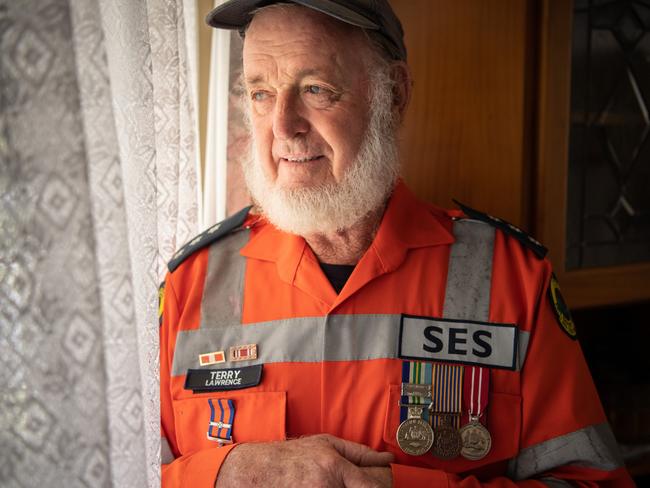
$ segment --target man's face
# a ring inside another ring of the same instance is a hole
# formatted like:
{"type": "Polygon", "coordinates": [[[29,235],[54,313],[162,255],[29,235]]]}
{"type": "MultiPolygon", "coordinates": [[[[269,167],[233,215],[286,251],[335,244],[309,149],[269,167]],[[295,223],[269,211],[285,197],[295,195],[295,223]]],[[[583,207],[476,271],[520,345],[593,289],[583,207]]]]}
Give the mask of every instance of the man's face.
{"type": "Polygon", "coordinates": [[[244,46],[243,61],[246,90],[251,106],[250,114],[258,163],[262,165],[267,181],[277,188],[290,189],[321,187],[340,183],[349,167],[355,160],[365,135],[368,122],[368,76],[362,58],[368,53],[368,46],[362,32],[310,9],[294,7],[287,16],[287,10],[269,9],[256,14],[246,34],[244,46]]]}

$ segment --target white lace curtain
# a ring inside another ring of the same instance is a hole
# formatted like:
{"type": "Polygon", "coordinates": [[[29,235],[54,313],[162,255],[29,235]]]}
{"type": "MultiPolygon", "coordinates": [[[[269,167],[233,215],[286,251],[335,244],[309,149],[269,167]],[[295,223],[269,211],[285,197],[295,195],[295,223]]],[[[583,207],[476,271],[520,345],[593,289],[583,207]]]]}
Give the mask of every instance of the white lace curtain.
{"type": "Polygon", "coordinates": [[[157,288],[172,253],[198,230],[197,147],[193,64],[194,1],[182,0],[0,0],[0,467],[0,487],[159,486],[159,424],[157,288]]]}

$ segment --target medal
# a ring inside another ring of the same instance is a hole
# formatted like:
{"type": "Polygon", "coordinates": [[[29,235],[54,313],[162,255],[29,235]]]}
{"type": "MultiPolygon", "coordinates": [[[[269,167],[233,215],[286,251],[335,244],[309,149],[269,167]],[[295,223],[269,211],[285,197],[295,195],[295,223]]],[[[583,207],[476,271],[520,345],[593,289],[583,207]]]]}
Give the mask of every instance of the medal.
{"type": "Polygon", "coordinates": [[[460,435],[462,439],[462,448],[460,454],[466,459],[474,461],[484,458],[490,451],[492,442],[490,432],[479,422],[478,417],[470,417],[470,422],[460,429],[460,435]]]}
{"type": "Polygon", "coordinates": [[[415,456],[419,456],[424,454],[429,451],[434,441],[434,433],[429,423],[421,418],[423,407],[419,406],[408,405],[408,418],[399,425],[396,435],[397,442],[401,450],[407,454],[415,456]]]}
{"type": "Polygon", "coordinates": [[[464,426],[460,429],[460,435],[462,439],[462,445],[461,454],[464,458],[474,461],[482,459],[488,454],[491,448],[492,441],[491,436],[488,430],[479,420],[486,408],[488,403],[489,379],[489,369],[481,367],[474,367],[466,370],[466,379],[465,383],[469,388],[469,392],[466,392],[465,397],[470,404],[466,406],[469,412],[469,423],[464,426]]]}
{"type": "Polygon", "coordinates": [[[252,360],[257,359],[257,344],[246,344],[244,345],[233,346],[229,348],[229,360],[233,362],[238,361],[252,360]]]}
{"type": "Polygon", "coordinates": [[[199,357],[199,362],[200,366],[204,366],[218,364],[222,363],[226,361],[224,351],[215,351],[210,353],[200,354],[199,357]]]}
{"type": "Polygon", "coordinates": [[[463,366],[448,364],[434,364],[432,377],[433,389],[433,399],[429,409],[434,429],[434,440],[432,452],[436,457],[447,460],[453,459],[459,455],[462,447],[462,440],[458,431],[459,421],[462,410],[462,401],[464,370],[463,366]]]}
{"type": "Polygon", "coordinates": [[[432,449],[432,453],[438,458],[446,460],[454,459],[460,454],[462,446],[462,439],[460,433],[452,424],[452,417],[448,415],[444,415],[439,426],[434,430],[434,441],[432,449]]]}
{"type": "Polygon", "coordinates": [[[428,420],[428,411],[426,407],[430,404],[432,395],[430,377],[431,366],[425,363],[413,362],[405,362],[403,366],[403,382],[401,386],[401,398],[400,405],[402,421],[396,432],[396,440],[401,450],[407,454],[414,456],[419,456],[428,452],[433,442],[434,437],[433,430],[428,420]]]}
{"type": "Polygon", "coordinates": [[[233,423],[235,415],[235,406],[233,400],[220,398],[221,399],[208,399],[210,411],[210,419],[208,424],[207,439],[216,443],[221,446],[233,443],[232,434],[233,423]]]}

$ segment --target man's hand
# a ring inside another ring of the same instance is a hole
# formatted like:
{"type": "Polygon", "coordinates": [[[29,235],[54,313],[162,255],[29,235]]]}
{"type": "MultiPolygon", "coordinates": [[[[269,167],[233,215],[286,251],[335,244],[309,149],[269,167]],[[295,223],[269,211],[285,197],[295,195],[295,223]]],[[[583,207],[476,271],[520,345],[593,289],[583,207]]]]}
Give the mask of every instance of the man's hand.
{"type": "Polygon", "coordinates": [[[377,482],[379,487],[384,488],[392,488],[392,471],[390,467],[364,467],[361,468],[364,473],[372,477],[377,482]]]}
{"type": "Polygon", "coordinates": [[[377,452],[364,445],[341,439],[330,435],[323,434],[288,441],[265,443],[248,443],[237,446],[229,453],[220,469],[216,484],[216,488],[223,488],[248,486],[281,487],[287,486],[328,488],[332,487],[363,488],[384,488],[392,485],[388,464],[393,461],[393,454],[386,452],[377,452]]]}

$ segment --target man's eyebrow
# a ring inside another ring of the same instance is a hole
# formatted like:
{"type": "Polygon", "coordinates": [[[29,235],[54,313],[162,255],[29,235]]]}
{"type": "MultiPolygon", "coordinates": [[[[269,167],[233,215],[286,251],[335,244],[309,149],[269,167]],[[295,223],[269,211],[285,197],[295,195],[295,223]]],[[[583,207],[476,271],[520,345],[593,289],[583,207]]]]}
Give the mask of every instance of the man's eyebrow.
{"type": "Polygon", "coordinates": [[[265,81],[263,76],[259,75],[255,75],[255,76],[245,78],[245,81],[247,85],[252,85],[259,84],[265,81]]]}
{"type": "Polygon", "coordinates": [[[297,73],[297,77],[302,78],[309,76],[317,75],[321,75],[325,74],[325,71],[321,69],[315,68],[308,68],[301,70],[297,73]]]}
{"type": "MultiPolygon", "coordinates": [[[[302,79],[309,76],[330,75],[332,74],[330,72],[323,69],[317,68],[306,68],[297,72],[294,76],[298,79],[302,79]]],[[[245,78],[246,85],[254,85],[263,83],[267,80],[264,76],[260,75],[254,75],[245,78]]]]}

